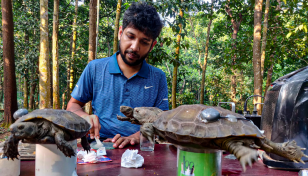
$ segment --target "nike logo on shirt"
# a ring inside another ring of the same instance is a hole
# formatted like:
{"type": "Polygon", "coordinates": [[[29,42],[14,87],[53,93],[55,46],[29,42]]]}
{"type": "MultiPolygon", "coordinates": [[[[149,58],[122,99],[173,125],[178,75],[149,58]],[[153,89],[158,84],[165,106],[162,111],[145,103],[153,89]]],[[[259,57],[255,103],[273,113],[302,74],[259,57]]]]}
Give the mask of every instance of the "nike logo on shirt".
{"type": "Polygon", "coordinates": [[[148,86],[150,87],[144,86],[144,89],[148,89],[152,87],[154,86],[148,86]]]}

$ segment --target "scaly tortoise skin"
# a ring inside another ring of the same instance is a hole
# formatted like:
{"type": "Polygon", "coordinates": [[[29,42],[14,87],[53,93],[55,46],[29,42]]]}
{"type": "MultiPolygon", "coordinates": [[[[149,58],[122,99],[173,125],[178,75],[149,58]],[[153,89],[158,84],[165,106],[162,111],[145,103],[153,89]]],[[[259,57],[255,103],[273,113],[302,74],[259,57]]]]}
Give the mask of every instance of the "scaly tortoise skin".
{"type": "Polygon", "coordinates": [[[46,144],[56,144],[59,149],[68,157],[75,156],[75,151],[72,145],[68,141],[74,140],[81,137],[81,144],[85,150],[90,151],[90,146],[86,137],[87,132],[90,130],[91,126],[86,120],[72,112],[64,110],[48,109],[39,109],[35,110],[28,114],[24,113],[19,110],[14,115],[14,119],[17,113],[18,114],[17,121],[10,126],[11,135],[6,141],[3,148],[4,152],[4,156],[6,156],[10,159],[14,160],[14,158],[18,159],[18,144],[20,140],[25,143],[46,144]]]}
{"type": "Polygon", "coordinates": [[[151,107],[141,107],[133,108],[126,106],[121,106],[120,111],[127,117],[118,116],[118,119],[122,121],[129,121],[132,123],[141,125],[140,132],[150,140],[152,140],[154,134],[166,141],[183,147],[194,148],[204,148],[225,150],[235,155],[240,162],[244,170],[247,163],[251,166],[253,162],[257,161],[258,153],[256,149],[261,149],[267,152],[273,153],[291,160],[295,162],[303,162],[302,157],[308,157],[301,151],[306,149],[298,146],[295,141],[280,143],[275,143],[267,139],[253,123],[245,118],[241,115],[219,107],[208,106],[197,104],[193,105],[183,105],[171,110],[162,112],[159,108],[151,107]],[[208,117],[209,113],[216,113],[217,118],[208,117]]]}

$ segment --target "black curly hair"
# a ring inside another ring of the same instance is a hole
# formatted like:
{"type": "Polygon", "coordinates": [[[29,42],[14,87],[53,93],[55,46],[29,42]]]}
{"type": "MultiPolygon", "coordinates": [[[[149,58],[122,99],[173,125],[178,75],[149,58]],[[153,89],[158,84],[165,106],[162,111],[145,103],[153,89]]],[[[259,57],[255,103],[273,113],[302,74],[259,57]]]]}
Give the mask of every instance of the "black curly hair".
{"type": "Polygon", "coordinates": [[[131,27],[139,30],[149,37],[151,37],[154,42],[159,35],[163,26],[163,24],[155,8],[151,6],[144,2],[138,2],[140,3],[133,2],[129,8],[124,13],[122,26],[123,30],[123,32],[126,27],[131,27]]]}

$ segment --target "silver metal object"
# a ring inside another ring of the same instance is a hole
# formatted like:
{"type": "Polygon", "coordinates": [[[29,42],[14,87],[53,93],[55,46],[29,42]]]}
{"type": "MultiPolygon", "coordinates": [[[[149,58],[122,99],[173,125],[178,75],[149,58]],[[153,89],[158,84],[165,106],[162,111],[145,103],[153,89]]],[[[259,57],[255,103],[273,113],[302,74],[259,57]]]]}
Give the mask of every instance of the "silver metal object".
{"type": "Polygon", "coordinates": [[[218,106],[221,107],[221,104],[231,104],[232,108],[232,112],[235,112],[235,103],[233,102],[220,102],[219,101],[218,106]]]}

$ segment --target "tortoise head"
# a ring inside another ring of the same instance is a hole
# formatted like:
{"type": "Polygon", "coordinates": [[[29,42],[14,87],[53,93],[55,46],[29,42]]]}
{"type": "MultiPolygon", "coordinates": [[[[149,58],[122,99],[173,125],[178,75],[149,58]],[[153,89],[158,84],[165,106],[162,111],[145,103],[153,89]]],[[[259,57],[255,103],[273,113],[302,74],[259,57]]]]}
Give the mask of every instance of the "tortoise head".
{"type": "Polygon", "coordinates": [[[126,117],[133,118],[133,108],[132,108],[128,106],[120,106],[120,110],[126,117]]]}
{"type": "Polygon", "coordinates": [[[154,107],[136,107],[138,108],[134,108],[134,110],[133,115],[136,120],[139,121],[140,124],[148,123],[152,123],[158,118],[158,114],[163,111],[158,108],[154,107]]]}
{"type": "Polygon", "coordinates": [[[152,123],[157,119],[157,115],[161,112],[163,111],[158,108],[154,107],[137,107],[133,109],[132,107],[126,106],[122,106],[121,105],[120,110],[126,117],[117,116],[118,119],[122,121],[129,121],[134,124],[138,124],[141,125],[145,123],[152,123]]]}
{"type": "Polygon", "coordinates": [[[43,124],[39,124],[31,122],[16,122],[10,126],[10,130],[14,137],[19,139],[32,138],[36,136],[38,131],[38,128],[43,124]]]}

